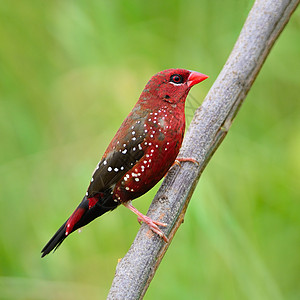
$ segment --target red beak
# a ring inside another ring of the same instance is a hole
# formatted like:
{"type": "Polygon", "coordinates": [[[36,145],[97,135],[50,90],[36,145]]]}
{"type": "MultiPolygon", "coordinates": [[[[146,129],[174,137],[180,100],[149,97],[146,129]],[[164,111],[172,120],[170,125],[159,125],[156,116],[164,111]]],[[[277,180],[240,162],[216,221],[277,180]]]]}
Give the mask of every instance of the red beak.
{"type": "Polygon", "coordinates": [[[203,81],[208,78],[208,76],[204,74],[198,72],[192,71],[191,72],[188,78],[187,84],[189,88],[190,88],[196,84],[197,84],[203,81]]]}

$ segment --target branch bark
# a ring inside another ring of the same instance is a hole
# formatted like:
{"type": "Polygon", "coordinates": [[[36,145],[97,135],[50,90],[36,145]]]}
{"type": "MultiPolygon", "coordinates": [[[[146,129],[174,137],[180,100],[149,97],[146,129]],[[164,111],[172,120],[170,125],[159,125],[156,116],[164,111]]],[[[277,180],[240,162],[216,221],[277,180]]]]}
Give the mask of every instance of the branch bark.
{"type": "MultiPolygon", "coordinates": [[[[192,158],[199,162],[199,165],[189,162],[184,162],[181,167],[175,166],[170,170],[155,197],[149,209],[148,214],[153,220],[159,220],[168,224],[164,231],[171,241],[177,230],[183,221],[186,209],[201,174],[212,156],[226,135],[231,125],[233,120],[244,100],[271,49],[298,4],[300,0],[256,0],[243,27],[239,37],[224,67],[206,97],[202,105],[196,111],[187,133],[182,147],[179,156],[192,158]]],[[[107,299],[142,299],[170,243],[166,244],[161,238],[151,232],[147,226],[143,224],[127,254],[117,265],[116,273],[107,299]]]]}

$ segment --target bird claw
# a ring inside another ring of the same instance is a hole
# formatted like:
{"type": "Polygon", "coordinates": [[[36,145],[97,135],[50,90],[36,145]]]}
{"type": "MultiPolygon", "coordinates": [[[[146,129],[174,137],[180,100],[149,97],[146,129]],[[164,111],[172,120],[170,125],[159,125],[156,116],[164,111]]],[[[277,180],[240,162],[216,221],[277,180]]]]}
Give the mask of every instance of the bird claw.
{"type": "Polygon", "coordinates": [[[166,243],[170,241],[168,239],[165,235],[158,227],[159,226],[167,227],[166,226],[168,225],[165,223],[153,220],[149,217],[144,215],[138,217],[138,221],[140,224],[141,226],[142,222],[148,225],[151,230],[155,233],[159,235],[166,243]]]}
{"type": "Polygon", "coordinates": [[[139,216],[138,218],[138,222],[141,224],[143,222],[150,226],[151,228],[152,224],[154,226],[161,226],[165,227],[168,225],[165,223],[153,220],[149,217],[144,215],[143,216],[139,216]]]}
{"type": "Polygon", "coordinates": [[[167,244],[169,241],[169,240],[166,236],[158,227],[159,226],[167,227],[167,224],[162,222],[152,220],[151,218],[139,212],[136,208],[132,206],[130,202],[127,203],[123,203],[124,206],[128,208],[138,216],[138,221],[141,225],[142,222],[148,225],[151,230],[155,233],[158,234],[167,244]]]}
{"type": "MultiPolygon", "coordinates": [[[[150,219],[152,221],[151,223],[147,223],[147,224],[151,230],[157,234],[167,243],[169,242],[169,240],[163,232],[158,228],[156,224],[157,224],[157,222],[150,219]]],[[[162,226],[166,226],[166,224],[158,222],[160,224],[165,224],[163,225],[159,225],[162,226]]]]}
{"type": "Polygon", "coordinates": [[[199,167],[199,163],[196,159],[190,158],[177,157],[175,160],[174,164],[180,165],[178,166],[181,167],[181,163],[179,162],[191,162],[197,164],[199,167]]]}

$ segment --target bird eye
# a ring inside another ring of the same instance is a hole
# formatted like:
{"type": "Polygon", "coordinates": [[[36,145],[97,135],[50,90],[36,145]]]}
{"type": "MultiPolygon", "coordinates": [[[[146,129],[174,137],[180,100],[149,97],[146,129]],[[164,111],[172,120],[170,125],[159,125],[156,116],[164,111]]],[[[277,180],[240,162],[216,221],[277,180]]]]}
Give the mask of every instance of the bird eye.
{"type": "Polygon", "coordinates": [[[178,84],[183,83],[183,78],[182,76],[178,74],[175,74],[170,77],[170,82],[172,82],[178,84]]]}

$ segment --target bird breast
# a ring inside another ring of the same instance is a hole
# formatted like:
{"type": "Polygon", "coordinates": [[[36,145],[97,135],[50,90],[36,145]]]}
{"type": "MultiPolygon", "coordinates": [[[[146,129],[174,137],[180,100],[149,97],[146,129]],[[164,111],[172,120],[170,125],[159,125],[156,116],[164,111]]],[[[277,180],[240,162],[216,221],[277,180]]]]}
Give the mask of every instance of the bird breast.
{"type": "MultiPolygon", "coordinates": [[[[143,125],[143,133],[145,137],[143,141],[140,145],[144,152],[144,154],[139,160],[123,177],[116,185],[114,189],[114,194],[117,201],[125,202],[138,197],[153,187],[163,177],[174,162],[178,154],[182,142],[185,126],[184,113],[183,118],[179,118],[176,114],[168,111],[168,107],[163,107],[155,111],[150,112],[144,120],[143,125]]],[[[136,131],[133,125],[132,130],[135,135],[136,131]]]]}

